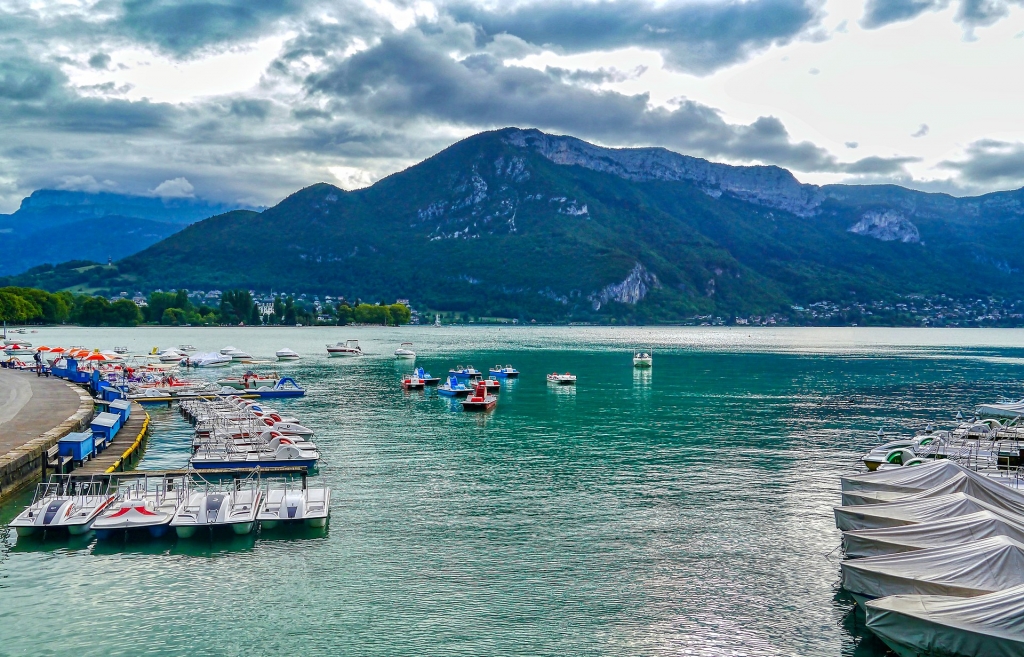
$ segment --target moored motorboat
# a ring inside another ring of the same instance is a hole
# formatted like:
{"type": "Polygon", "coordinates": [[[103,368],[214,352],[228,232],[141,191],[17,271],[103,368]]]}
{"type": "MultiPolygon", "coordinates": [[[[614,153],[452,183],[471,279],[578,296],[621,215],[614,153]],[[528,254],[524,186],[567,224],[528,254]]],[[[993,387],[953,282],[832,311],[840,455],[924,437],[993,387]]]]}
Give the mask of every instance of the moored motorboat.
{"type": "Polygon", "coordinates": [[[252,371],[248,371],[241,376],[220,378],[216,381],[217,385],[224,387],[229,387],[238,390],[254,390],[264,386],[274,387],[280,381],[280,377],[277,373],[261,374],[252,371]]]}
{"type": "Polygon", "coordinates": [[[403,342],[395,352],[396,359],[416,359],[416,353],[412,349],[413,344],[410,342],[403,342]]]}
{"type": "Polygon", "coordinates": [[[234,348],[230,348],[226,351],[222,349],[221,354],[230,357],[233,362],[245,362],[253,360],[253,356],[247,352],[234,348]]]}
{"type": "Polygon", "coordinates": [[[577,382],[577,377],[567,372],[563,374],[559,374],[557,372],[546,375],[546,378],[549,383],[560,385],[573,385],[577,382]]]}
{"type": "Polygon", "coordinates": [[[652,353],[648,351],[635,351],[633,357],[633,363],[634,367],[643,368],[647,368],[652,367],[653,361],[652,353]]]}
{"type": "Polygon", "coordinates": [[[924,595],[897,595],[869,601],[865,605],[867,627],[901,657],[916,657],[920,655],[957,655],[963,657],[1008,657],[1024,654],[1024,586],[1019,586],[975,597],[924,595]]]}
{"type": "Polygon", "coordinates": [[[121,355],[126,354],[130,351],[129,350],[128,348],[124,346],[116,346],[113,351],[117,354],[121,355]]]}
{"type": "Polygon", "coordinates": [[[447,381],[438,387],[437,391],[439,395],[450,397],[467,397],[473,390],[461,382],[454,376],[449,376],[447,381]]]}
{"type": "Polygon", "coordinates": [[[209,352],[186,357],[179,362],[188,367],[201,368],[209,368],[229,366],[232,362],[232,358],[215,352],[209,352]]]}
{"type": "Polygon", "coordinates": [[[83,534],[89,531],[92,525],[101,512],[113,501],[114,495],[108,491],[108,484],[103,480],[71,478],[65,475],[53,475],[49,481],[38,484],[32,501],[29,506],[8,524],[15,528],[19,536],[27,536],[39,531],[62,530],[74,535],[83,534]]]}
{"type": "Polygon", "coordinates": [[[185,353],[196,351],[196,348],[190,344],[183,344],[178,346],[177,350],[180,352],[185,353]]]}
{"type": "Polygon", "coordinates": [[[236,447],[230,444],[210,445],[194,453],[190,459],[190,465],[196,469],[244,469],[249,470],[258,467],[292,466],[310,468],[315,466],[320,457],[320,453],[312,444],[298,441],[290,442],[286,439],[277,442],[277,447],[252,446],[252,448],[236,447]]]}
{"type": "Polygon", "coordinates": [[[278,360],[285,361],[290,361],[297,360],[301,357],[298,353],[289,348],[282,348],[276,352],[276,356],[278,360]]]}
{"type": "Polygon", "coordinates": [[[507,379],[518,378],[520,372],[510,365],[501,366],[497,365],[494,367],[489,369],[489,376],[492,378],[503,379],[503,378],[507,379]]]}
{"type": "Polygon", "coordinates": [[[251,479],[235,481],[232,486],[221,488],[205,482],[190,485],[188,499],[179,506],[170,523],[180,538],[188,538],[194,536],[201,527],[211,529],[228,528],[236,534],[243,535],[252,532],[262,498],[262,492],[255,481],[251,479]]]}
{"type": "Polygon", "coordinates": [[[331,489],[324,485],[297,485],[293,482],[272,482],[267,485],[257,516],[263,529],[274,529],[281,525],[304,523],[306,526],[318,528],[326,525],[329,517],[331,489]]]}
{"type": "Polygon", "coordinates": [[[483,384],[478,382],[474,387],[472,395],[462,400],[461,404],[465,411],[487,411],[491,410],[496,406],[497,398],[496,396],[488,394],[486,388],[483,384]]]}
{"type": "Polygon", "coordinates": [[[358,340],[350,339],[343,343],[339,342],[334,345],[327,345],[328,357],[341,357],[360,356],[364,354],[359,345],[358,340]]]}

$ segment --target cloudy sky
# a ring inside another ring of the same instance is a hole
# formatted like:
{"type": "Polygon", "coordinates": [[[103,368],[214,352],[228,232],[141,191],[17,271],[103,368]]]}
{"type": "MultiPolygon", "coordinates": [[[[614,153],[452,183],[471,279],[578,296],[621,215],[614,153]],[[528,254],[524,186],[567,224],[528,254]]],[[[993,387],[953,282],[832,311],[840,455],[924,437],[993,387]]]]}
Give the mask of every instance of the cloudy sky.
{"type": "Polygon", "coordinates": [[[0,212],[10,212],[32,190],[43,187],[207,198],[219,201],[272,204],[299,187],[323,180],[348,188],[363,186],[481,130],[512,125],[568,134],[609,146],[657,145],[721,162],[779,164],[806,182],[892,182],[962,195],[1024,186],[1024,85],[1024,6],[1005,0],[582,0],[567,2],[524,0],[0,0],[0,212]]]}

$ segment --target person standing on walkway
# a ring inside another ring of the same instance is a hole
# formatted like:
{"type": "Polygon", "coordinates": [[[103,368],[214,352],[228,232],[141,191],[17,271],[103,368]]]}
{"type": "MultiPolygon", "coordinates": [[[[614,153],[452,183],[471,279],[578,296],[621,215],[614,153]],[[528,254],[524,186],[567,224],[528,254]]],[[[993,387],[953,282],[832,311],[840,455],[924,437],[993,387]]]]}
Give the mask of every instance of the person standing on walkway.
{"type": "Polygon", "coordinates": [[[43,360],[41,351],[36,351],[34,355],[34,359],[36,364],[37,376],[41,376],[43,367],[42,362],[43,360]]]}

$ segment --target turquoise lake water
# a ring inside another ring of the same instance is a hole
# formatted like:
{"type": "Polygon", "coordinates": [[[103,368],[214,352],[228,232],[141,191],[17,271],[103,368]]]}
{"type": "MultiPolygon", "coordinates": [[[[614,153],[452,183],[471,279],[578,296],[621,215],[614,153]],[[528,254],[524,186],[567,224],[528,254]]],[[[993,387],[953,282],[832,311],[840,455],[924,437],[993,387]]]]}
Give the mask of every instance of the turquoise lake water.
{"type": "MultiPolygon", "coordinates": [[[[293,375],[309,390],[306,398],[272,402],[314,429],[323,458],[318,475],[334,489],[329,529],[319,532],[271,532],[228,540],[101,541],[93,539],[21,540],[5,524],[25,505],[25,496],[0,508],[0,655],[558,655],[836,656],[881,657],[886,649],[865,633],[837,586],[839,537],[830,508],[839,501],[839,475],[859,469],[858,457],[876,442],[876,430],[908,434],[930,422],[948,427],[956,413],[1002,396],[1024,397],[1024,331],[998,330],[506,328],[302,329],[43,329],[28,338],[38,345],[126,346],[139,351],[189,342],[205,351],[233,345],[263,358],[286,346],[305,356],[299,362],[253,366],[293,375]],[[403,393],[392,352],[406,340],[414,342],[419,364],[438,376],[457,364],[517,366],[523,376],[503,387],[494,413],[468,414],[435,393],[403,393]],[[357,337],[369,355],[356,359],[327,359],[324,344],[357,337]],[[630,349],[654,347],[655,363],[649,372],[633,370],[630,349]],[[556,370],[579,375],[576,389],[548,387],[543,374],[556,370]]],[[[190,451],[191,429],[174,410],[155,409],[143,468],[183,467],[190,451]]]]}

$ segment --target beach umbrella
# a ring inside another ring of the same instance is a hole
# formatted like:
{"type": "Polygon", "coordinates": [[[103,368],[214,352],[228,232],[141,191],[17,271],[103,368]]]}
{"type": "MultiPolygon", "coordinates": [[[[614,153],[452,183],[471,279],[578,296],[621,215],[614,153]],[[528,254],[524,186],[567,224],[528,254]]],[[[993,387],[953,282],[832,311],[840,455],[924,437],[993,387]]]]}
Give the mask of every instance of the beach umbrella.
{"type": "Polygon", "coordinates": [[[54,347],[56,348],[51,348],[49,351],[52,353],[63,353],[67,351],[65,348],[61,347],[54,347]]]}
{"type": "Polygon", "coordinates": [[[101,353],[93,353],[84,358],[85,361],[104,361],[108,360],[108,357],[101,353]]]}
{"type": "Polygon", "coordinates": [[[38,352],[48,352],[52,350],[49,347],[45,346],[40,346],[36,348],[37,353],[38,352]]]}

